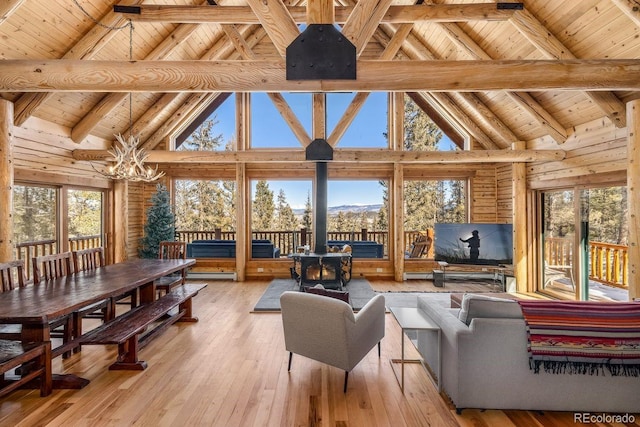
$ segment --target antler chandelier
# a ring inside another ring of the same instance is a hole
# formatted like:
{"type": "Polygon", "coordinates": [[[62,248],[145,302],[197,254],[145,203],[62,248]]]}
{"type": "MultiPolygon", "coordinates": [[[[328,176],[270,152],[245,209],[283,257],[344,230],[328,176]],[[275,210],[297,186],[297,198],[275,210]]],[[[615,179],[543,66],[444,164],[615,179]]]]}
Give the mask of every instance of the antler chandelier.
{"type": "Polygon", "coordinates": [[[157,164],[154,168],[144,165],[148,155],[143,147],[138,149],[139,139],[131,134],[127,140],[119,133],[113,146],[108,152],[113,158],[113,164],[104,171],[97,171],[101,174],[109,178],[118,180],[139,181],[149,182],[154,181],[164,176],[165,172],[159,172],[157,164]]]}
{"type": "MultiPolygon", "coordinates": [[[[133,116],[132,93],[129,91],[129,136],[127,140],[122,134],[114,135],[116,139],[113,146],[108,152],[113,158],[108,160],[114,163],[103,171],[98,170],[94,167],[95,170],[102,175],[111,179],[119,180],[152,182],[164,176],[165,172],[158,172],[158,167],[156,164],[155,169],[150,167],[145,167],[145,162],[148,156],[144,148],[139,148],[139,137],[133,136],[133,116]]],[[[133,61],[133,25],[130,20],[127,25],[129,28],[129,60],[133,61]]],[[[125,28],[125,26],[117,28],[118,29],[125,28]]]]}

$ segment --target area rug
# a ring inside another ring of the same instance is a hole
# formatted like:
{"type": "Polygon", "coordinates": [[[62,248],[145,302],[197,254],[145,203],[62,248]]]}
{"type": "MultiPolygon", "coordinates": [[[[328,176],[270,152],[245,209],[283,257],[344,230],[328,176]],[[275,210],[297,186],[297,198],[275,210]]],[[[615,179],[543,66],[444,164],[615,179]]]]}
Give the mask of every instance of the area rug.
{"type": "MultiPolygon", "coordinates": [[[[256,304],[253,310],[255,312],[280,312],[280,297],[283,292],[288,291],[298,291],[299,288],[295,280],[290,279],[274,279],[269,285],[261,297],[256,304]]],[[[345,288],[349,293],[351,304],[355,311],[359,310],[372,298],[376,295],[371,286],[367,280],[358,278],[350,281],[345,288]]]]}
{"type": "Polygon", "coordinates": [[[528,330],[528,350],[531,368],[537,373],[543,368],[544,372],[599,375],[606,369],[611,375],[640,376],[640,303],[612,303],[577,301],[525,301],[519,300],[528,330]]]}

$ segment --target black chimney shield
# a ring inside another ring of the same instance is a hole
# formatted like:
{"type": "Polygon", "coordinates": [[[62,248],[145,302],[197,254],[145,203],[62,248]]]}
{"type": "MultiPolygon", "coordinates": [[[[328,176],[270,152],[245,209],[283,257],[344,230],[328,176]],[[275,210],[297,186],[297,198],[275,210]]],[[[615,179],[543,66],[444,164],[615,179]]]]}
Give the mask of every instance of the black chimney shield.
{"type": "Polygon", "coordinates": [[[311,24],[286,48],[286,80],[356,80],[356,47],[331,24],[311,24]]]}
{"type": "Polygon", "coordinates": [[[316,161],[320,161],[333,160],[333,148],[326,140],[322,139],[315,139],[307,146],[305,152],[306,160],[316,161]]]}

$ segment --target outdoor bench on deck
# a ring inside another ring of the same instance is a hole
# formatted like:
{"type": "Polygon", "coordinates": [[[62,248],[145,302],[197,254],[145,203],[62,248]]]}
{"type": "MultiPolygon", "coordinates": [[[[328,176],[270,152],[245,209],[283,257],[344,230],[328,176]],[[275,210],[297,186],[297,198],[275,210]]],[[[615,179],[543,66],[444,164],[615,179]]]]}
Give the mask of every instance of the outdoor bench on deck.
{"type": "Polygon", "coordinates": [[[0,340],[0,373],[3,377],[0,385],[0,396],[3,396],[23,385],[39,377],[40,395],[43,397],[49,395],[52,390],[51,351],[51,344],[49,341],[40,343],[23,343],[19,341],[5,340],[0,340]],[[4,377],[7,372],[24,364],[31,364],[29,370],[20,377],[14,380],[10,380],[4,377]]]}
{"type": "Polygon", "coordinates": [[[199,291],[208,285],[200,283],[189,283],[177,287],[151,303],[143,304],[84,334],[80,339],[81,345],[118,344],[118,357],[116,362],[109,367],[110,370],[144,370],[147,366],[146,362],[138,360],[138,351],[151,339],[177,321],[188,322],[196,322],[198,319],[192,315],[192,298],[197,295],[199,291]],[[147,333],[143,335],[147,328],[158,321],[158,325],[147,333]],[[178,313],[172,315],[168,313],[178,306],[178,313]]]}

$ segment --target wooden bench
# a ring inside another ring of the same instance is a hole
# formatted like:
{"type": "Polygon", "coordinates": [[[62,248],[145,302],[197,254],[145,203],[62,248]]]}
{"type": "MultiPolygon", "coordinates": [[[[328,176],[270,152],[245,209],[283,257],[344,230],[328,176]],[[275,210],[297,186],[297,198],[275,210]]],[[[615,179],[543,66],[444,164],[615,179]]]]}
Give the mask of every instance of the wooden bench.
{"type": "Polygon", "coordinates": [[[197,318],[192,316],[192,298],[197,295],[199,291],[208,285],[200,283],[196,284],[189,283],[175,288],[158,299],[150,303],[141,305],[117,317],[111,321],[103,324],[81,336],[79,340],[81,345],[118,344],[118,357],[116,362],[109,367],[110,370],[144,370],[147,366],[146,362],[138,360],[138,351],[155,336],[177,321],[186,322],[198,322],[197,318]],[[170,315],[169,312],[178,306],[178,313],[170,315]],[[157,322],[156,326],[143,335],[151,325],[157,322]]]}
{"type": "Polygon", "coordinates": [[[7,340],[0,340],[0,373],[2,376],[2,382],[0,385],[0,396],[4,396],[19,387],[25,385],[35,379],[39,379],[40,395],[43,397],[51,394],[52,388],[51,351],[51,342],[37,343],[23,343],[19,341],[7,340]],[[19,377],[10,380],[5,378],[5,374],[9,371],[22,365],[28,365],[28,369],[23,369],[23,374],[19,377]]]}

